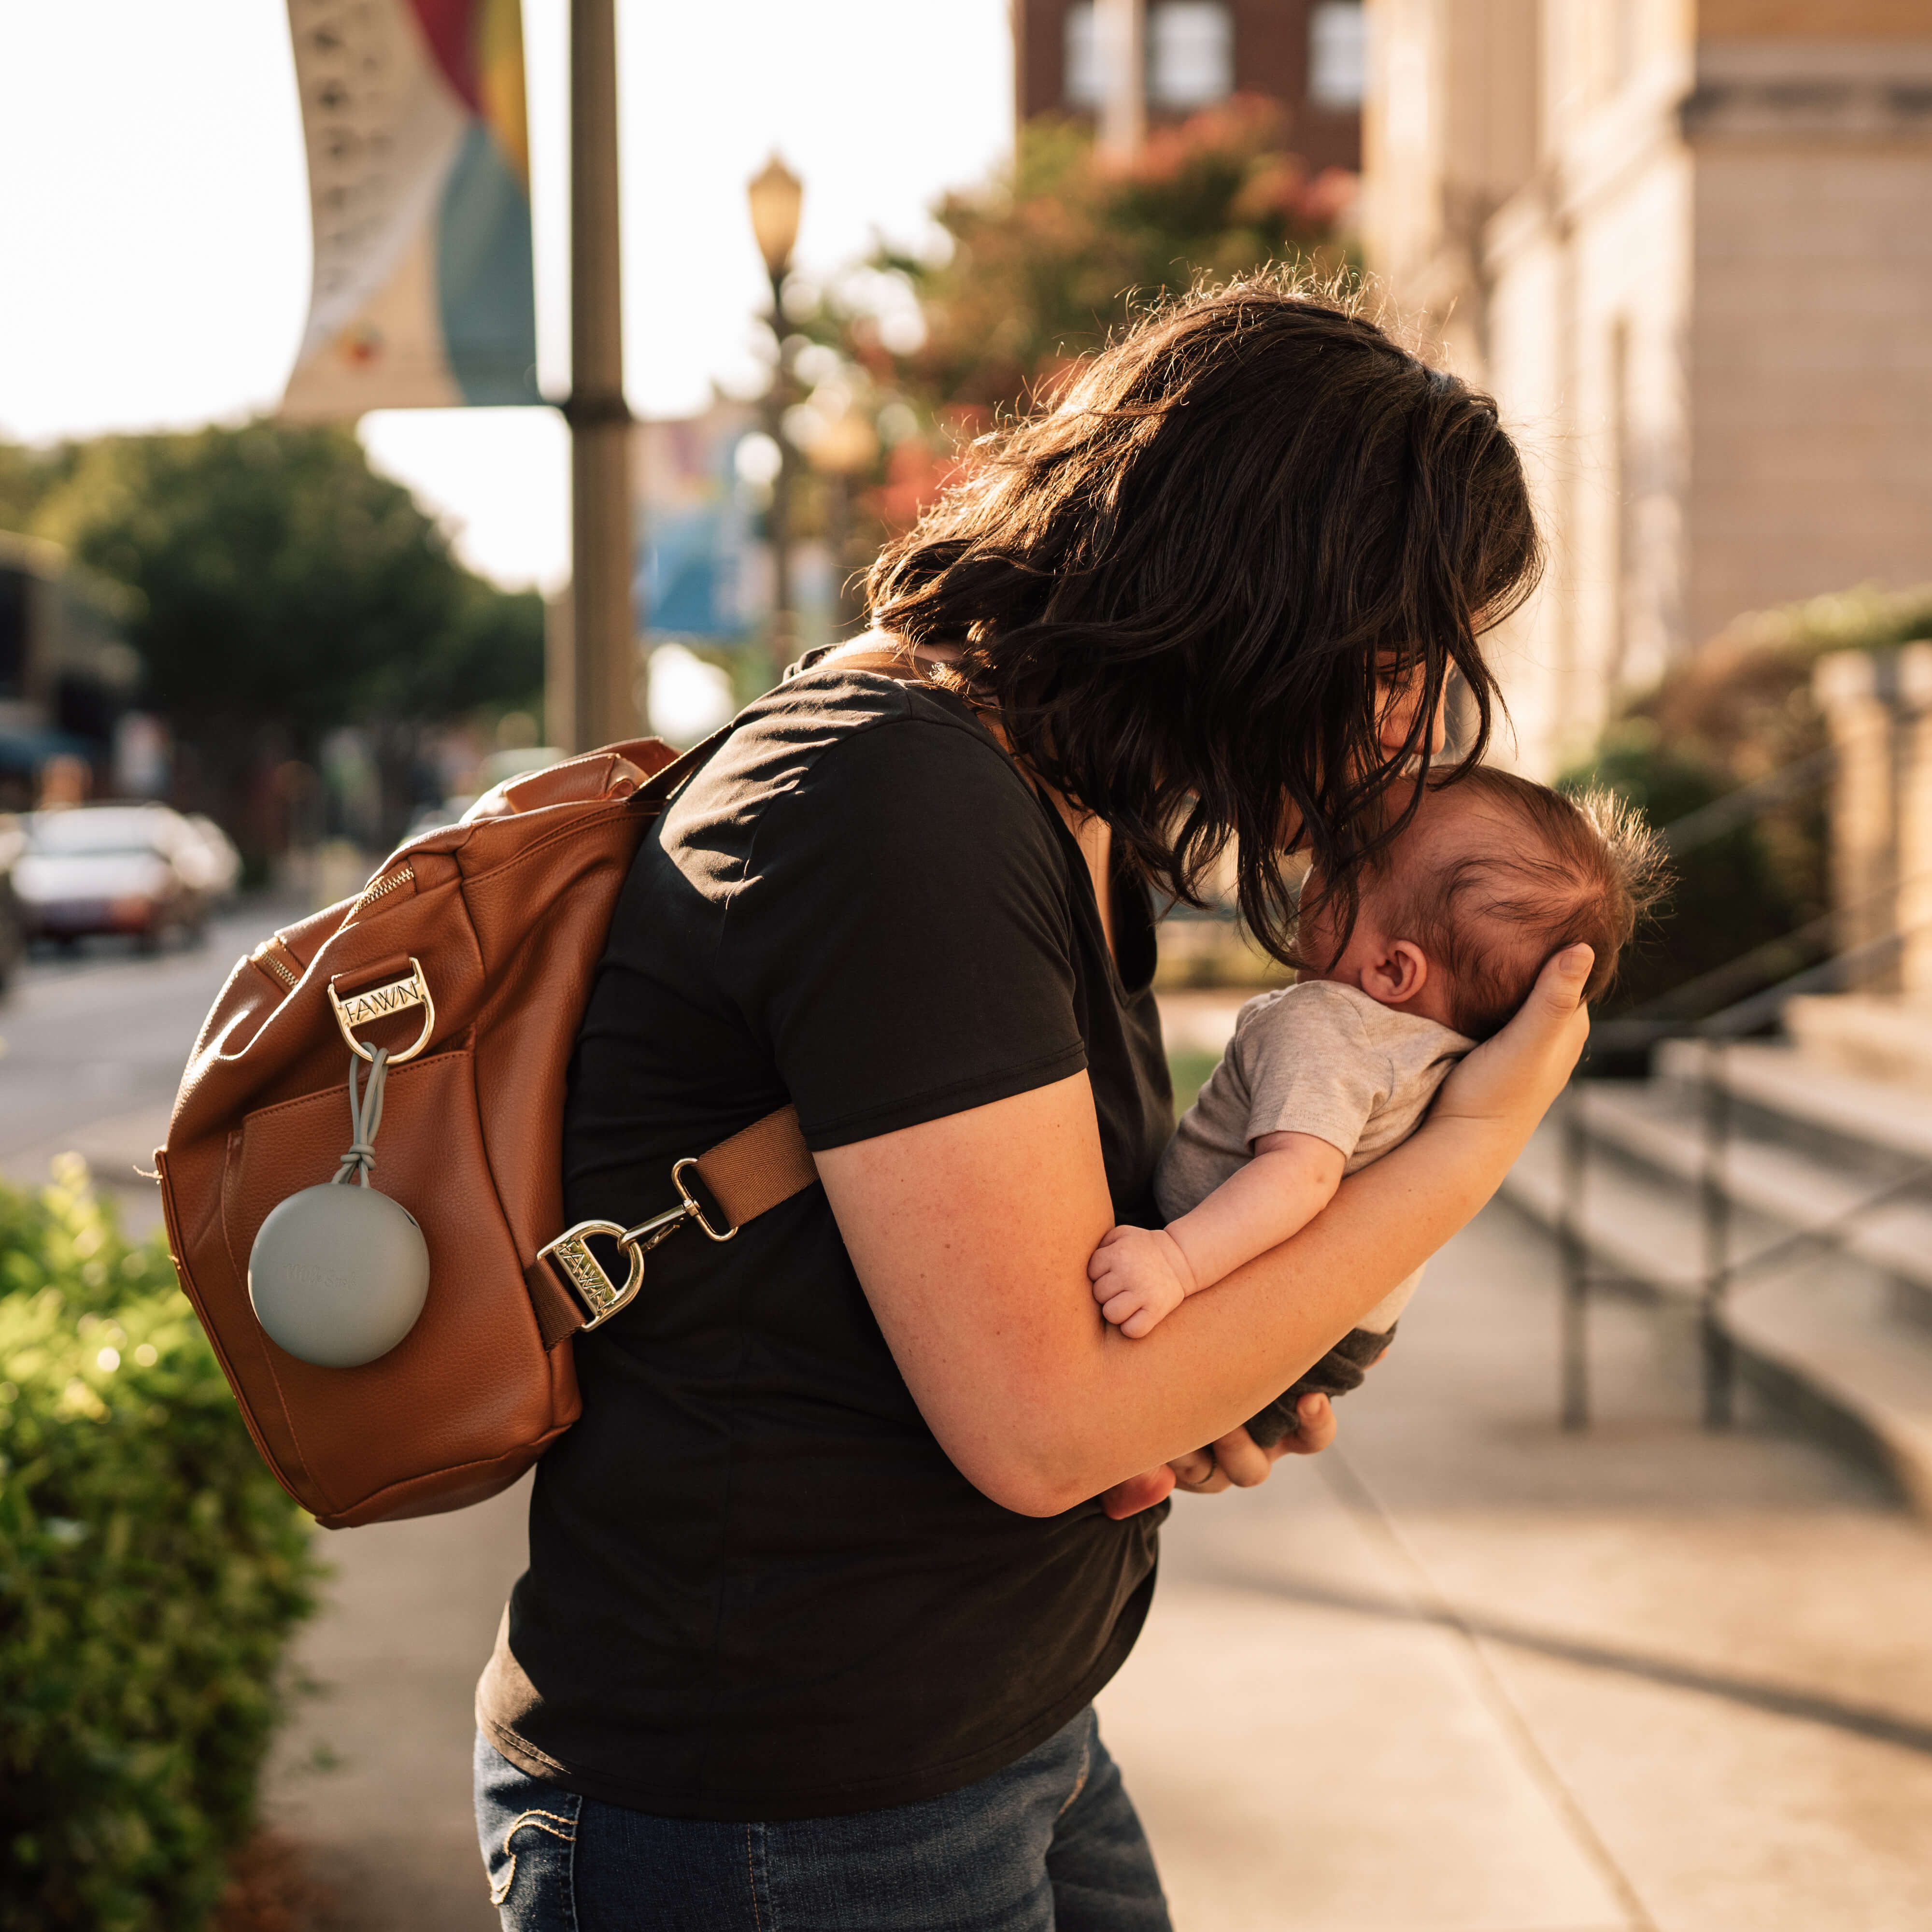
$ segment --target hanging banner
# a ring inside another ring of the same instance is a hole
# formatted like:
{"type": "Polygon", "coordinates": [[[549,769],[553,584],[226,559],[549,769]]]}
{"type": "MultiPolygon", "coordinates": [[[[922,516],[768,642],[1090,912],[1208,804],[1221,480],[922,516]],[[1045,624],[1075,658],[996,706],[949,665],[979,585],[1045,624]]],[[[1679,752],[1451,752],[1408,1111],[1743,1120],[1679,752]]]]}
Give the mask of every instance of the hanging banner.
{"type": "Polygon", "coordinates": [[[340,420],[372,409],[538,403],[526,127],[520,0],[287,0],[309,169],[314,267],[308,327],[280,412],[293,420],[340,420]]]}

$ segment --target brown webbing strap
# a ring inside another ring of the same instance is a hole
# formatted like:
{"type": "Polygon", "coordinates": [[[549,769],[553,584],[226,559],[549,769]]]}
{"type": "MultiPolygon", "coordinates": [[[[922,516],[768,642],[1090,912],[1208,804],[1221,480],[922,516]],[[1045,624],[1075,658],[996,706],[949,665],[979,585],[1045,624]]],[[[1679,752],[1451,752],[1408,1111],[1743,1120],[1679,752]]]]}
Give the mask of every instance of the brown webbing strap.
{"type": "MultiPolygon", "coordinates": [[[[812,1185],[818,1179],[815,1163],[800,1131],[795,1108],[788,1105],[734,1134],[697,1159],[698,1178],[734,1231],[812,1185]]],[[[585,1326],[586,1312],[548,1257],[540,1254],[524,1272],[544,1346],[550,1348],[585,1326]]]]}
{"type": "Polygon", "coordinates": [[[548,1258],[540,1253],[524,1270],[524,1276],[543,1346],[546,1352],[574,1334],[585,1324],[587,1318],[582,1306],[559,1277],[548,1258]]]}
{"type": "Polygon", "coordinates": [[[795,1108],[788,1105],[734,1135],[699,1158],[697,1171],[734,1227],[740,1226],[814,1183],[818,1178],[814,1161],[800,1131],[795,1108]]]}

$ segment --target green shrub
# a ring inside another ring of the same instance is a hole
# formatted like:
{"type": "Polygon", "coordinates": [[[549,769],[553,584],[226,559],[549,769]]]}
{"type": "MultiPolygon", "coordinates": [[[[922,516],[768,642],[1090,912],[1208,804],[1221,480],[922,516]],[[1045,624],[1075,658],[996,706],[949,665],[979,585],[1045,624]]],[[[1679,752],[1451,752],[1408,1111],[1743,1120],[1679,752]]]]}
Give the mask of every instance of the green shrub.
{"type": "Polygon", "coordinates": [[[160,1240],[131,1244],[89,1189],[83,1164],[70,1156],[38,1196],[0,1186],[0,1929],[16,1932],[190,1932],[203,1924],[224,1885],[226,1856],[251,1830],[258,1772],[280,1713],[282,1658],[292,1627],[313,1608],[316,1566],[306,1520],[260,1462],[160,1240]]]}
{"type": "MultiPolygon", "coordinates": [[[[1601,1008],[1606,1016],[1652,1006],[1672,1017],[1697,1018],[1814,962],[1826,942],[1772,948],[1770,944],[1804,927],[1823,909],[1823,816],[1820,795],[1810,793],[1672,855],[1670,886],[1622,961],[1617,980],[1601,1008]],[[1712,985],[1706,997],[1674,1000],[1675,991],[1761,947],[1760,970],[1712,985]]],[[[1604,786],[1623,796],[1659,829],[1675,824],[1736,789],[1740,780],[1711,757],[1664,742],[1647,719],[1632,719],[1612,730],[1592,764],[1558,781],[1562,789],[1604,786]]]]}
{"type": "Polygon", "coordinates": [[[1560,781],[1567,788],[1602,784],[1624,795],[1660,829],[1733,791],[1812,761],[1812,778],[1799,788],[1767,800],[1750,820],[1672,854],[1676,884],[1654,926],[1631,950],[1605,1011],[1652,1005],[1671,1017],[1697,1018],[1778,982],[1828,955],[1832,941],[1821,920],[1828,905],[1826,766],[1816,758],[1826,744],[1826,724],[1812,694],[1813,671],[1820,656],[1843,649],[1883,652],[1932,634],[1932,585],[1895,592],[1865,586],[1741,616],[1630,704],[1606,733],[1593,759],[1560,781]],[[1672,990],[1755,951],[1752,967],[1674,1000],[1672,990]]]}

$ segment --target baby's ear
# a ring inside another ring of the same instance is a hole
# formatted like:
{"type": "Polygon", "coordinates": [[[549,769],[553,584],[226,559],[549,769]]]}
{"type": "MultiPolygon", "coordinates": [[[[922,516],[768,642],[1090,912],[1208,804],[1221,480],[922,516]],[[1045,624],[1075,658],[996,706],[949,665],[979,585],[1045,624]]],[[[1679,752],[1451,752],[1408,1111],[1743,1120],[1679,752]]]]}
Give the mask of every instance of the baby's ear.
{"type": "Polygon", "coordinates": [[[1392,943],[1364,969],[1364,990],[1384,1004],[1396,1005],[1406,1004],[1421,992],[1429,977],[1430,968],[1426,957],[1413,942],[1399,940],[1392,943]]]}

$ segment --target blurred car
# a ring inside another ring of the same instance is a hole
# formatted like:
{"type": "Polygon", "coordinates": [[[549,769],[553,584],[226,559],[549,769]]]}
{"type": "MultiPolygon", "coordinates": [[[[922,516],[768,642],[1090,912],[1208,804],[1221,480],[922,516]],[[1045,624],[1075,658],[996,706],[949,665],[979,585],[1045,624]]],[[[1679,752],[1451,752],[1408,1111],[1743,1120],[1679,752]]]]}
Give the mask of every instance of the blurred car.
{"type": "Polygon", "coordinates": [[[241,880],[243,862],[239,851],[220,826],[204,814],[188,814],[186,822],[202,840],[207,855],[206,877],[211,905],[225,903],[234,896],[241,880]]]}
{"type": "Polygon", "coordinates": [[[31,932],[68,944],[99,932],[127,934],[145,946],[158,946],[171,929],[193,940],[201,937],[212,907],[234,888],[240,865],[232,844],[211,821],[194,821],[165,806],[105,802],[42,810],[26,818],[26,848],[14,867],[14,884],[31,932]]]}

